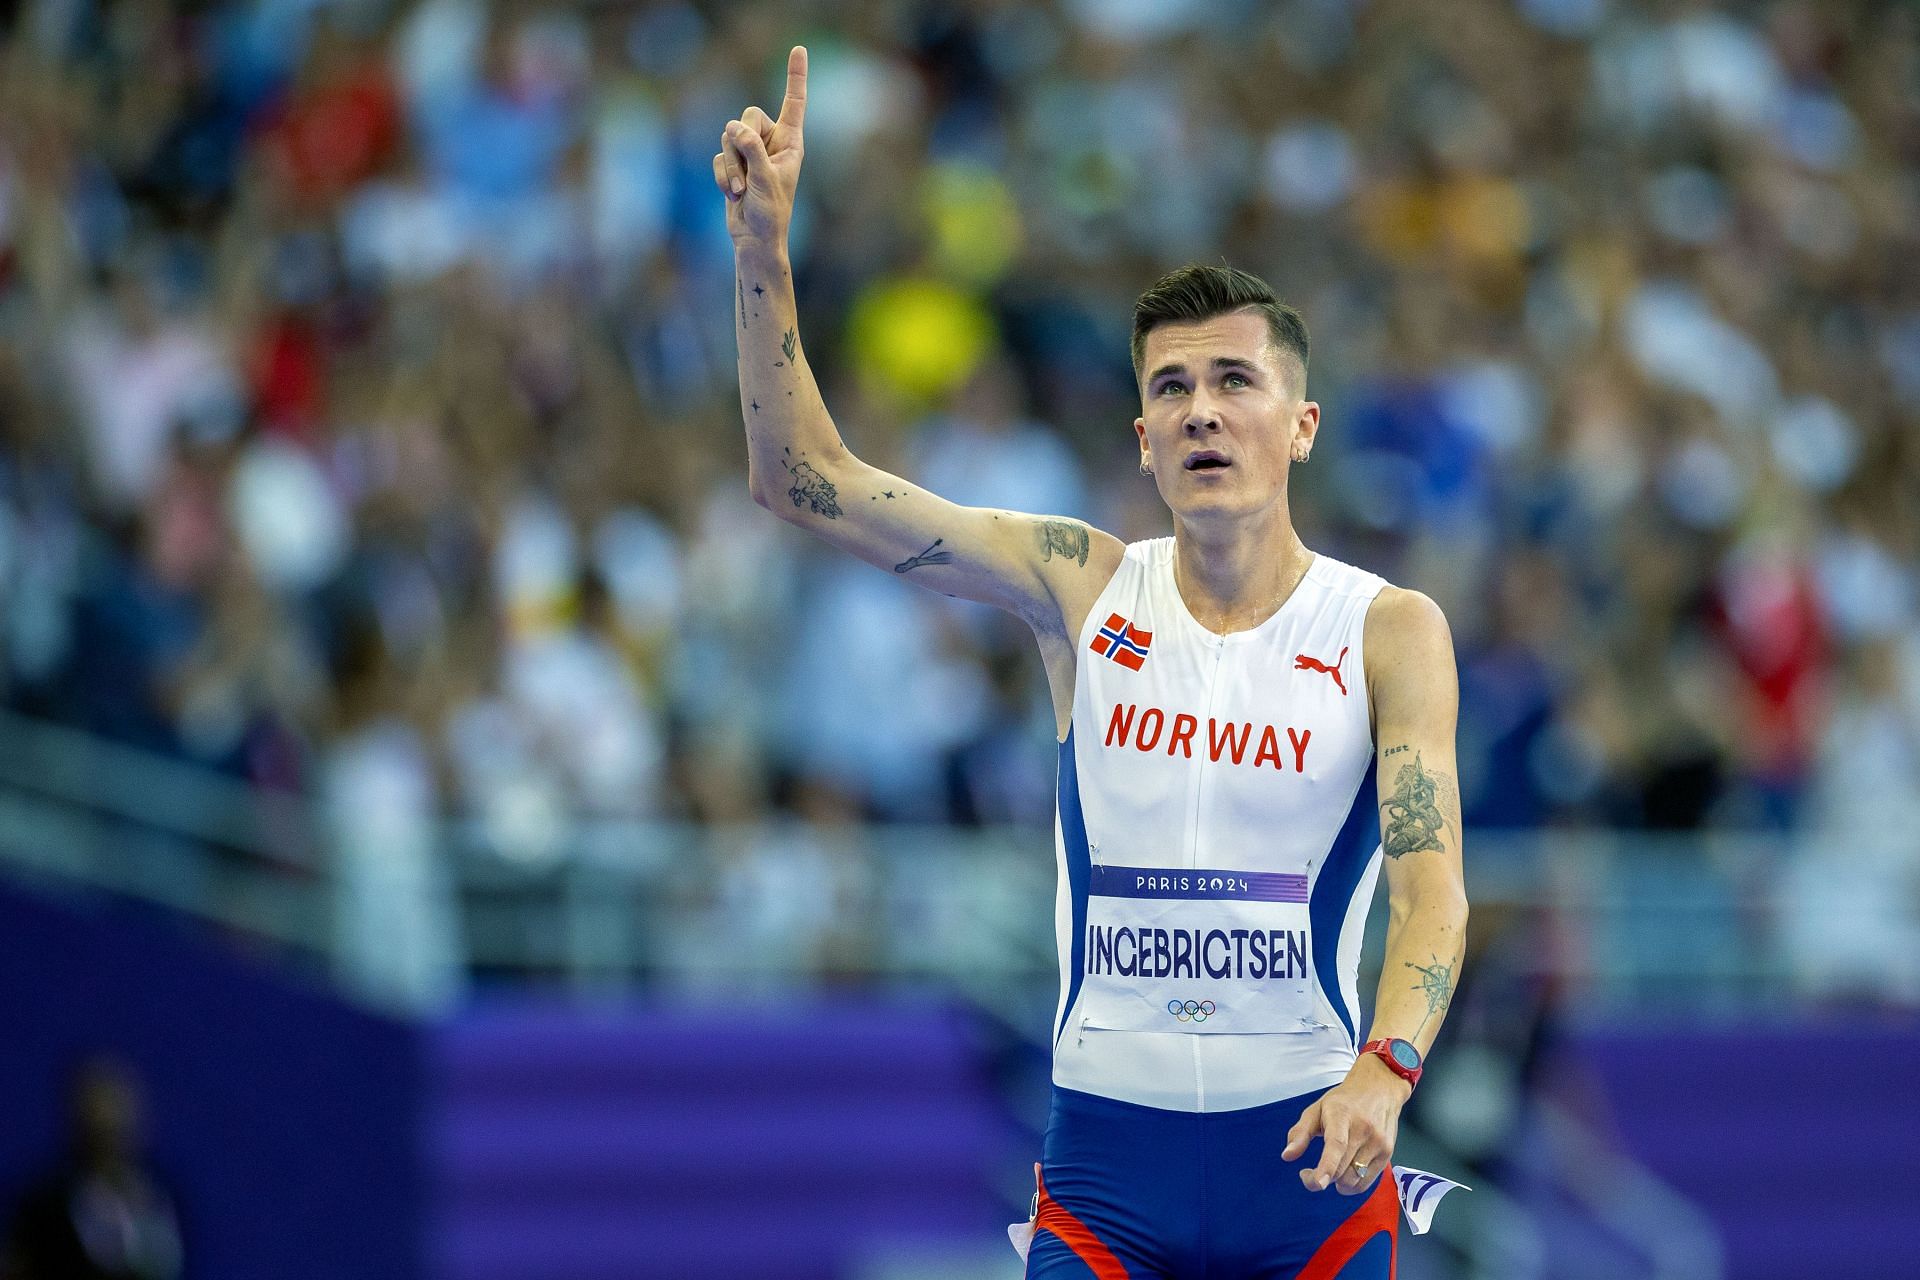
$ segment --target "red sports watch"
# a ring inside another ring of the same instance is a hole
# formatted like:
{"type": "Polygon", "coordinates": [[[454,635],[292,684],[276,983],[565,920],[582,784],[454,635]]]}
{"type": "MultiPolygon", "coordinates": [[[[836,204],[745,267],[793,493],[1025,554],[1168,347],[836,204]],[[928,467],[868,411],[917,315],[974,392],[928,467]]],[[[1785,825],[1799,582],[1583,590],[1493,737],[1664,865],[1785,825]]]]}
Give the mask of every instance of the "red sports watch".
{"type": "Polygon", "coordinates": [[[1416,1087],[1424,1071],[1422,1055],[1410,1041],[1397,1038],[1382,1038],[1370,1041],[1360,1047],[1359,1054],[1373,1054],[1379,1057],[1392,1072],[1409,1083],[1410,1088],[1416,1087]]]}

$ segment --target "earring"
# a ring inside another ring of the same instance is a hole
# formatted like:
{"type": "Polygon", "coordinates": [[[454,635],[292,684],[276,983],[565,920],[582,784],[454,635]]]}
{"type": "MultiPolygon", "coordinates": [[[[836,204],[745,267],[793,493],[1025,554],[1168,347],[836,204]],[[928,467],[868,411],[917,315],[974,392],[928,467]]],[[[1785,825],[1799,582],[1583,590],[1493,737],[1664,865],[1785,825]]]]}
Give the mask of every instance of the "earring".
{"type": "Polygon", "coordinates": [[[1303,464],[1307,463],[1309,454],[1305,451],[1296,451],[1293,455],[1293,460],[1297,463],[1303,464]]]}
{"type": "Polygon", "coordinates": [[[1143,460],[1140,465],[1139,469],[1142,476],[1151,476],[1152,472],[1148,463],[1143,460]]]}

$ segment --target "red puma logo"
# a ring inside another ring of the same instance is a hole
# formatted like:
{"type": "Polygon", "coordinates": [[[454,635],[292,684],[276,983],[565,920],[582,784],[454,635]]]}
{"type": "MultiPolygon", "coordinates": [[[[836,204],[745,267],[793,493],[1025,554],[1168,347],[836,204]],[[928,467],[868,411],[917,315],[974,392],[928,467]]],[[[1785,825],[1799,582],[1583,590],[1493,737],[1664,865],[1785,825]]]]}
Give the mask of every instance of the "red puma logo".
{"type": "Polygon", "coordinates": [[[1349,646],[1343,648],[1336,662],[1330,666],[1321,661],[1303,654],[1296,656],[1296,670],[1311,670],[1329,675],[1340,689],[1343,697],[1348,695],[1340,669],[1349,650],[1349,646]]]}

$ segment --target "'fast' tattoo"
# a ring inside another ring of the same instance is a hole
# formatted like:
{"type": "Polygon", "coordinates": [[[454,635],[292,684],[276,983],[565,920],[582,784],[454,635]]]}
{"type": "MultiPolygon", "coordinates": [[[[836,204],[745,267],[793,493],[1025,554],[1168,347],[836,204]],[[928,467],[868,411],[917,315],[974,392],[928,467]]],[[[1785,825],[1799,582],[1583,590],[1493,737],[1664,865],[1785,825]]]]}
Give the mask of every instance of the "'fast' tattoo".
{"type": "Polygon", "coordinates": [[[836,519],[843,513],[837,501],[837,488],[804,461],[788,464],[787,469],[794,482],[787,492],[796,507],[810,506],[813,512],[829,519],[836,519]]]}
{"type": "Polygon", "coordinates": [[[1426,771],[1422,766],[1420,754],[1416,751],[1412,762],[1401,765],[1392,794],[1383,800],[1384,819],[1383,848],[1388,856],[1396,859],[1412,852],[1442,849],[1441,837],[1448,824],[1442,808],[1452,809],[1455,802],[1454,783],[1447,774],[1426,771]]]}
{"type": "Polygon", "coordinates": [[[937,550],[945,539],[937,539],[927,549],[894,566],[894,572],[903,574],[924,565],[952,563],[953,552],[937,550]]]}
{"type": "Polygon", "coordinates": [[[1073,522],[1048,520],[1041,522],[1036,534],[1045,560],[1051,560],[1055,555],[1074,560],[1084,568],[1091,544],[1086,526],[1073,522]]]}
{"type": "Polygon", "coordinates": [[[1442,1014],[1448,1007],[1455,989],[1454,965],[1441,962],[1434,954],[1434,964],[1428,966],[1407,962],[1407,966],[1416,970],[1420,977],[1413,989],[1421,992],[1427,1000],[1427,1012],[1415,1034],[1416,1038],[1436,1015],[1442,1014]]]}

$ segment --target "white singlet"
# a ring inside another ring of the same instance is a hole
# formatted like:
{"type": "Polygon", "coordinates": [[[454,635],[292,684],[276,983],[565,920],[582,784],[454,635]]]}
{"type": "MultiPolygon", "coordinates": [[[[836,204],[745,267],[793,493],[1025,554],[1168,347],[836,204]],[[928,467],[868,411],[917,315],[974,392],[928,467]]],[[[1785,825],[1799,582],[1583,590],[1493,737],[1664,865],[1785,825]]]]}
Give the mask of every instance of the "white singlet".
{"type": "Polygon", "coordinates": [[[1191,616],[1175,585],[1173,538],[1133,543],[1081,629],[1070,731],[1058,757],[1056,925],[1062,986],[1056,1024],[1053,1081],[1062,1087],[1150,1106],[1187,1111],[1223,1111],[1275,1102],[1339,1082],[1357,1057],[1357,974],[1364,927],[1380,866],[1372,736],[1362,650],[1365,615],[1385,580],[1319,554],[1278,612],[1253,629],[1219,636],[1191,616]]]}

